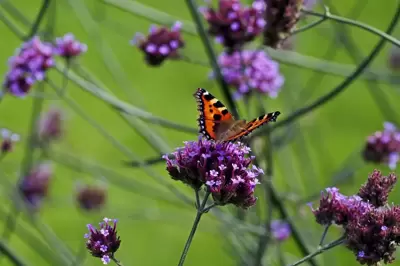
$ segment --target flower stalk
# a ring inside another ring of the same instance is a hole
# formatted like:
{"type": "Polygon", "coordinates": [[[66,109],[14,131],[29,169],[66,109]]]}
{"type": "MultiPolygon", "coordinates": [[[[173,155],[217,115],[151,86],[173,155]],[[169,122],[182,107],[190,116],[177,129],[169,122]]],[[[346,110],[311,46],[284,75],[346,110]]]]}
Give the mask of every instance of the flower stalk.
{"type": "Polygon", "coordinates": [[[211,193],[208,189],[201,203],[199,205],[200,199],[199,194],[199,190],[195,190],[196,198],[196,207],[197,211],[195,219],[190,233],[186,242],[179,261],[178,266],[183,266],[190,247],[200,221],[203,214],[207,213],[209,210],[217,205],[218,204],[214,203],[206,207],[207,202],[211,193]]]}
{"type": "Polygon", "coordinates": [[[301,264],[322,253],[333,248],[342,244],[345,242],[345,238],[344,236],[340,238],[319,248],[314,252],[308,255],[294,263],[289,265],[290,266],[296,266],[301,264]]]}

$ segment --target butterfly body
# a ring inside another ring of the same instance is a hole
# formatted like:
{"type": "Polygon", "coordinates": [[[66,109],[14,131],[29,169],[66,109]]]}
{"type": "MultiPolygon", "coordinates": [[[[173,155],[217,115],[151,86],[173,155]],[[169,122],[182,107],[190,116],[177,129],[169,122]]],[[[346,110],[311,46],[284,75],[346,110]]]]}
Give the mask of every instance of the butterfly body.
{"type": "Polygon", "coordinates": [[[218,141],[233,141],[238,140],[252,132],[255,129],[271,121],[276,121],[276,119],[280,113],[279,111],[274,112],[263,115],[248,122],[245,120],[236,120],[222,103],[207,91],[199,87],[194,95],[198,104],[199,117],[198,120],[200,131],[206,138],[218,141]]]}

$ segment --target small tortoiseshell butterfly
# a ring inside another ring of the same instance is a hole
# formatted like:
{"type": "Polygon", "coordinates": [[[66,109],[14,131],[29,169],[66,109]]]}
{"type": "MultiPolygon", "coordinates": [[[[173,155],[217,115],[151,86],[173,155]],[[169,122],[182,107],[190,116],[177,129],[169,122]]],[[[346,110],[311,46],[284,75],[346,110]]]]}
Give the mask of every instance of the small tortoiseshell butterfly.
{"type": "Polygon", "coordinates": [[[200,133],[204,135],[208,139],[212,139],[218,141],[233,141],[238,140],[247,135],[257,128],[271,121],[275,122],[280,113],[279,111],[274,112],[263,115],[248,122],[245,120],[236,120],[222,103],[207,91],[199,87],[194,95],[198,104],[199,117],[198,121],[200,129],[200,133]]]}

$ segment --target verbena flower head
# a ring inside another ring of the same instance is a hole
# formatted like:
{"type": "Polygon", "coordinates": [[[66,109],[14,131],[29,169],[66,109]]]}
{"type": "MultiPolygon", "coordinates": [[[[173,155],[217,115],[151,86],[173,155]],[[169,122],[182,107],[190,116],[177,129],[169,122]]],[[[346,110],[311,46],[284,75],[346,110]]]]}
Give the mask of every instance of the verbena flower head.
{"type": "Polygon", "coordinates": [[[317,4],[318,0],[303,0],[303,6],[305,9],[312,10],[316,4],[317,4]]]}
{"type": "Polygon", "coordinates": [[[46,71],[54,65],[53,54],[54,53],[52,45],[41,41],[38,37],[33,37],[32,39],[24,43],[21,47],[16,50],[16,54],[9,59],[9,69],[6,75],[3,85],[9,93],[17,97],[23,97],[28,93],[35,82],[44,80],[46,71]]]}
{"type": "Polygon", "coordinates": [[[81,54],[86,52],[87,50],[87,45],[82,43],[81,43],[75,39],[75,36],[71,33],[67,33],[62,37],[56,38],[55,47],[55,53],[60,56],[63,57],[68,60],[80,55],[81,54]]]}
{"type": "Polygon", "coordinates": [[[363,151],[363,156],[365,160],[369,162],[380,163],[387,163],[390,169],[394,170],[396,167],[400,157],[400,132],[392,123],[386,122],[384,124],[384,130],[375,132],[375,133],[367,138],[367,142],[363,151]]]}
{"type": "Polygon", "coordinates": [[[321,197],[318,209],[312,209],[316,219],[317,223],[324,225],[328,225],[332,224],[343,225],[347,223],[354,215],[361,215],[371,210],[374,206],[366,202],[362,201],[361,197],[356,195],[352,196],[346,196],[340,193],[338,188],[334,187],[330,188],[326,188],[326,193],[321,193],[321,197]]]}
{"type": "Polygon", "coordinates": [[[90,233],[84,235],[87,240],[86,246],[92,256],[101,258],[102,262],[105,264],[109,263],[113,257],[115,252],[119,249],[121,241],[119,236],[117,234],[117,220],[113,220],[108,218],[104,218],[100,225],[99,230],[90,224],[86,225],[90,233]]]}
{"type": "Polygon", "coordinates": [[[361,264],[374,265],[383,260],[385,264],[394,262],[394,253],[396,250],[396,246],[400,244],[400,207],[395,206],[389,209],[383,208],[376,208],[362,216],[358,216],[351,220],[349,222],[345,228],[346,240],[347,247],[354,252],[356,258],[361,264]]]}
{"type": "Polygon", "coordinates": [[[18,134],[14,133],[13,133],[9,130],[4,128],[0,130],[1,137],[0,154],[3,153],[11,152],[13,149],[14,143],[19,141],[20,140],[20,136],[18,134]]]}
{"type": "Polygon", "coordinates": [[[173,160],[166,156],[162,157],[166,160],[167,166],[167,170],[172,178],[180,181],[190,186],[196,190],[200,189],[203,185],[210,191],[215,202],[220,205],[233,204],[239,207],[246,208],[253,206],[256,202],[256,198],[254,195],[255,186],[259,183],[257,176],[264,173],[261,169],[252,164],[253,156],[249,156],[250,148],[240,143],[230,143],[226,142],[222,143],[201,139],[196,141],[185,142],[185,146],[177,149],[173,154],[173,160]]]}
{"type": "Polygon", "coordinates": [[[387,64],[388,62],[388,66],[391,70],[398,71],[400,68],[400,48],[395,45],[392,45],[391,49],[389,50],[388,59],[387,64]]]}
{"type": "Polygon", "coordinates": [[[157,27],[153,25],[150,27],[149,34],[146,38],[142,33],[137,33],[131,42],[131,44],[136,46],[144,52],[146,61],[150,65],[154,66],[158,66],[162,64],[166,58],[170,59],[179,58],[178,50],[184,46],[184,42],[181,35],[181,31],[182,23],[178,21],[169,29],[165,27],[157,27]]]}
{"type": "Polygon", "coordinates": [[[201,8],[200,10],[209,25],[209,32],[211,35],[216,37],[216,41],[228,48],[229,52],[240,48],[245,43],[251,41],[262,32],[266,23],[263,15],[265,8],[263,1],[259,0],[254,1],[251,7],[244,7],[239,0],[219,0],[219,8],[216,10],[210,6],[201,8]]]}
{"type": "Polygon", "coordinates": [[[358,194],[363,200],[372,204],[376,207],[384,206],[387,202],[389,194],[393,188],[397,181],[396,175],[392,174],[386,177],[382,175],[380,171],[376,170],[368,177],[367,182],[363,185],[361,187],[358,194]]]}
{"type": "MultiPolygon", "coordinates": [[[[226,82],[237,89],[237,90],[234,96],[237,100],[244,95],[247,95],[255,91],[262,94],[267,94],[269,97],[273,98],[277,97],[281,88],[284,83],[284,79],[279,70],[279,64],[271,59],[264,51],[248,50],[239,51],[229,54],[224,52],[219,55],[218,62],[226,82]]],[[[215,75],[211,72],[211,76],[215,75]]]]}
{"type": "Polygon", "coordinates": [[[40,118],[38,128],[38,134],[39,138],[43,141],[49,141],[59,139],[63,134],[64,130],[63,126],[64,114],[62,110],[54,107],[50,109],[40,118]]]}
{"type": "Polygon", "coordinates": [[[107,191],[105,186],[101,185],[80,185],[77,187],[76,200],[80,208],[87,211],[98,210],[99,210],[104,206],[107,199],[107,191]]]}
{"type": "Polygon", "coordinates": [[[303,4],[303,0],[264,0],[266,7],[265,18],[266,22],[266,26],[264,29],[264,45],[269,46],[273,48],[280,48],[283,40],[290,36],[292,31],[295,27],[300,17],[300,10],[303,4]]]}
{"type": "Polygon", "coordinates": [[[53,172],[52,166],[50,162],[43,162],[34,167],[27,176],[24,177],[19,185],[19,189],[22,196],[26,202],[32,209],[36,209],[40,207],[43,199],[48,195],[48,190],[50,182],[53,172]]]}
{"type": "Polygon", "coordinates": [[[279,220],[273,220],[271,223],[271,233],[273,238],[278,241],[283,241],[290,237],[291,233],[291,229],[289,224],[287,222],[279,220]]]}
{"type": "Polygon", "coordinates": [[[392,189],[397,179],[393,174],[388,177],[382,176],[380,172],[376,170],[369,176],[367,183],[362,185],[358,194],[353,196],[347,197],[339,193],[337,188],[331,188],[327,189],[330,197],[323,196],[320,201],[320,205],[318,209],[313,211],[318,223],[325,225],[329,225],[331,220],[342,226],[344,231],[345,245],[355,254],[356,258],[361,264],[374,265],[381,261],[385,263],[389,263],[393,262],[394,258],[393,254],[400,243],[400,206],[387,205],[387,195],[392,189]]]}

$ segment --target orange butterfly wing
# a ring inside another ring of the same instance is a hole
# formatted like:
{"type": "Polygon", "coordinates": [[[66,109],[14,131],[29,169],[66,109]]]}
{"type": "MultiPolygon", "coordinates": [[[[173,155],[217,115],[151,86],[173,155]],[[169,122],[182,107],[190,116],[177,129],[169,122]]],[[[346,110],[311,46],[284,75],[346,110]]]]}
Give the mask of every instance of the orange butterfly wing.
{"type": "Polygon", "coordinates": [[[207,139],[211,139],[216,140],[217,136],[216,135],[217,129],[221,121],[222,122],[232,122],[235,120],[231,114],[223,104],[211,94],[203,88],[198,88],[194,95],[198,104],[198,108],[199,114],[198,122],[200,130],[200,133],[204,135],[207,139]]]}
{"type": "Polygon", "coordinates": [[[269,113],[261,116],[248,122],[243,129],[236,134],[228,138],[227,141],[233,141],[241,138],[249,134],[254,130],[263,125],[271,121],[276,122],[277,118],[280,114],[279,110],[275,112],[269,113]]]}

